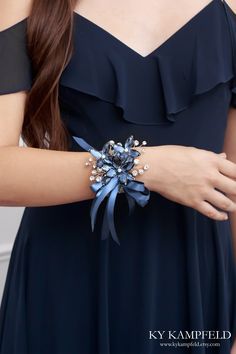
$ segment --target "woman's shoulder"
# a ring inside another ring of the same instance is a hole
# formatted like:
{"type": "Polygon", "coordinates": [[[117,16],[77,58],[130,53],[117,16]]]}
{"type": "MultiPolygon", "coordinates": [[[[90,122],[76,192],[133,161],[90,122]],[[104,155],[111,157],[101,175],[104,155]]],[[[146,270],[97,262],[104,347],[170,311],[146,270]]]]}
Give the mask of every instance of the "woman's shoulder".
{"type": "Polygon", "coordinates": [[[9,28],[18,23],[24,19],[29,16],[32,3],[33,0],[1,0],[0,3],[0,32],[4,31],[9,28]]]}
{"type": "Polygon", "coordinates": [[[232,10],[236,15],[236,0],[224,0],[232,10]]]}

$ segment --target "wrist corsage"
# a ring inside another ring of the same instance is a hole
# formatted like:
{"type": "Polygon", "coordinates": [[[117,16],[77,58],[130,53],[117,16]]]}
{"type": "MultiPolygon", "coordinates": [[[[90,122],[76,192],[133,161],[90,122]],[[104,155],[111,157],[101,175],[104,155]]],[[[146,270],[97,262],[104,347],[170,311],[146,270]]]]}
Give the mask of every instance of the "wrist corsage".
{"type": "Polygon", "coordinates": [[[94,230],[97,212],[103,200],[108,197],[103,219],[102,230],[102,240],[106,239],[110,233],[115,242],[120,243],[115,229],[114,220],[114,210],[116,198],[119,193],[125,193],[128,201],[129,209],[130,213],[133,209],[136,203],[143,207],[148,203],[150,196],[150,192],[145,186],[143,182],[135,180],[136,176],[143,173],[149,169],[149,165],[139,166],[139,157],[144,150],[144,146],[147,144],[144,140],[141,145],[132,135],[125,141],[124,147],[120,142],[116,143],[112,140],[108,141],[103,147],[101,151],[96,150],[83,139],[73,135],[74,140],[85,150],[91,153],[92,156],[85,163],[86,166],[92,166],[90,179],[91,183],[90,187],[96,195],[92,203],[90,212],[92,231],[94,230]],[[141,153],[136,148],[137,146],[141,147],[141,153]]]}

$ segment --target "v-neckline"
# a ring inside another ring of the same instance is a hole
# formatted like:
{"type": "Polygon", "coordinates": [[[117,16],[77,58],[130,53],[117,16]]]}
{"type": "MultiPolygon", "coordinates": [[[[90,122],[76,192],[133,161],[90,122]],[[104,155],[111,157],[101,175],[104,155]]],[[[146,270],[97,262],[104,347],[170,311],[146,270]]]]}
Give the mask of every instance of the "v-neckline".
{"type": "Polygon", "coordinates": [[[136,50],[132,47],[127,44],[107,30],[98,24],[76,11],[72,11],[77,18],[82,20],[91,26],[98,30],[112,40],[117,43],[124,48],[129,51],[133,54],[144,60],[149,58],[153,55],[159,51],[166,45],[177,35],[188,28],[195,21],[217,2],[219,2],[223,4],[223,0],[212,0],[199,11],[190,19],[183,25],[178,29],[159,45],[152,50],[151,52],[146,55],[143,55],[136,50]]]}

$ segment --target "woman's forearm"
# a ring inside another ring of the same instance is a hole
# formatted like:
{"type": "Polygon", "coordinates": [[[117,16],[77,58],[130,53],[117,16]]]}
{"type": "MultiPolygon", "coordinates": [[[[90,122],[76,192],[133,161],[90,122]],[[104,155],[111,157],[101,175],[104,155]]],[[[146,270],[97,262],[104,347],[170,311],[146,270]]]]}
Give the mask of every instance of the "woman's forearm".
{"type": "MultiPolygon", "coordinates": [[[[236,124],[236,110],[232,108],[229,111],[226,130],[225,133],[225,138],[224,142],[223,151],[227,154],[227,158],[231,161],[235,163],[236,163],[236,146],[235,142],[236,124]]],[[[236,260],[236,213],[234,210],[233,212],[229,213],[229,217],[231,226],[233,243],[234,245],[234,250],[235,258],[236,260]]],[[[228,194],[228,197],[232,200],[236,202],[236,198],[235,194],[228,194]]]]}
{"type": "Polygon", "coordinates": [[[47,206],[74,202],[93,198],[95,194],[91,191],[89,178],[91,171],[91,167],[85,168],[85,161],[91,156],[89,152],[75,152],[51,150],[12,146],[5,146],[0,148],[0,206],[47,206]]]}

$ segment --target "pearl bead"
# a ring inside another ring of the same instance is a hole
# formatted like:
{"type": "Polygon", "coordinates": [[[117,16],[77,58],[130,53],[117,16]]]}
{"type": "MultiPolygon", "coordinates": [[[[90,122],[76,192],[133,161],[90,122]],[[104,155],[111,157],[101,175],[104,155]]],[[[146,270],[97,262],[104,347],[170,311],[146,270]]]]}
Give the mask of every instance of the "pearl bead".
{"type": "Polygon", "coordinates": [[[134,177],[138,175],[138,171],[137,170],[134,170],[133,169],[132,174],[134,177]]]}

